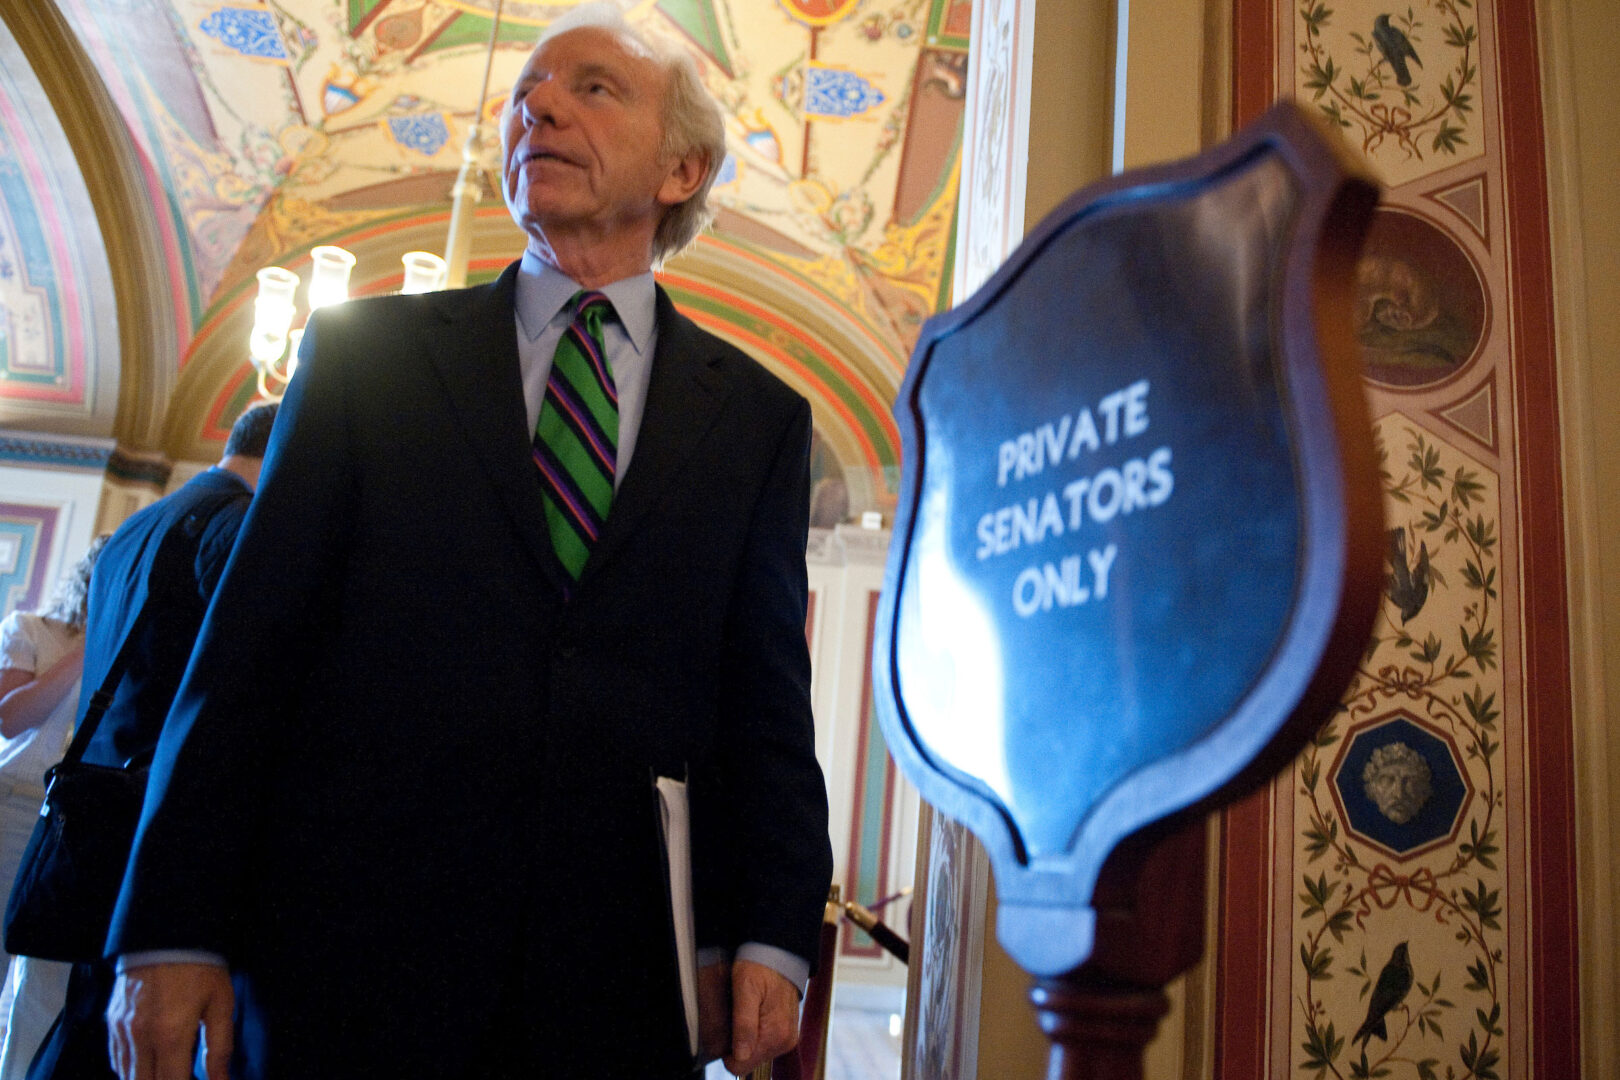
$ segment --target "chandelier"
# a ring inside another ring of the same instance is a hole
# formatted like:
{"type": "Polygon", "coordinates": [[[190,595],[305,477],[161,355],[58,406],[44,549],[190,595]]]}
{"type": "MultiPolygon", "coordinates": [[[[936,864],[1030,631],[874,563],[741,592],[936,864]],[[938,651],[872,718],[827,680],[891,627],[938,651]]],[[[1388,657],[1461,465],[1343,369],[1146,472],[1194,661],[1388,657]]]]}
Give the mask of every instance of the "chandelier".
{"type": "MultiPolygon", "coordinates": [[[[284,267],[272,266],[259,270],[254,322],[249,341],[249,354],[257,376],[259,395],[268,400],[280,400],[297,367],[297,348],[303,331],[291,329],[297,313],[295,296],[302,279],[284,267]]],[[[341,247],[325,245],[311,249],[312,266],[306,300],[309,313],[331,304],[345,302],[349,296],[349,279],[357,257],[341,247]]],[[[403,254],[404,276],[401,293],[420,293],[443,288],[447,270],[445,260],[429,252],[414,251],[403,254]]]]}
{"type": "MultiPolygon", "coordinates": [[[[418,293],[465,285],[471,245],[471,221],[482,190],[482,119],[505,0],[496,0],[480,96],[463,152],[461,168],[451,194],[452,209],[447,238],[447,259],[422,250],[403,254],[404,276],[400,293],[418,293]]],[[[268,400],[281,400],[296,369],[298,346],[303,330],[291,328],[297,313],[295,297],[301,279],[284,267],[271,266],[259,270],[254,324],[250,335],[249,354],[257,376],[259,395],[268,400]]],[[[312,267],[307,296],[307,312],[348,299],[348,280],[357,258],[341,247],[325,245],[311,249],[312,267]]]]}

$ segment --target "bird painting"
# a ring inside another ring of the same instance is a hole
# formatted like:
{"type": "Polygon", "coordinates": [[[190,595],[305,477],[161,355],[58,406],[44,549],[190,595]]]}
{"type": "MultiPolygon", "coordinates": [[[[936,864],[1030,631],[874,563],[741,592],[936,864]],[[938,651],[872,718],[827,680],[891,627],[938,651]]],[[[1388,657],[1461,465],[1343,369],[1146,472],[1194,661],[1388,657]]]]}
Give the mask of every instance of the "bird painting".
{"type": "Polygon", "coordinates": [[[1412,77],[1407,64],[1408,59],[1419,67],[1423,65],[1407,35],[1400,29],[1390,24],[1390,14],[1380,14],[1375,19],[1372,34],[1373,41],[1385,61],[1390,65],[1399,86],[1404,87],[1411,85],[1412,77]]]}
{"type": "Polygon", "coordinates": [[[1419,613],[1427,599],[1433,574],[1425,542],[1421,542],[1415,566],[1408,566],[1406,547],[1406,532],[1404,526],[1389,530],[1389,549],[1388,556],[1392,572],[1388,585],[1388,596],[1400,611],[1403,626],[1419,613]]]}
{"type": "Polygon", "coordinates": [[[1385,1019],[1386,1015],[1401,1004],[1413,985],[1414,973],[1408,954],[1408,942],[1403,942],[1396,945],[1389,960],[1381,971],[1371,994],[1366,1018],[1351,1040],[1352,1045],[1359,1041],[1364,1046],[1375,1035],[1384,1041],[1388,1040],[1385,1019]]]}

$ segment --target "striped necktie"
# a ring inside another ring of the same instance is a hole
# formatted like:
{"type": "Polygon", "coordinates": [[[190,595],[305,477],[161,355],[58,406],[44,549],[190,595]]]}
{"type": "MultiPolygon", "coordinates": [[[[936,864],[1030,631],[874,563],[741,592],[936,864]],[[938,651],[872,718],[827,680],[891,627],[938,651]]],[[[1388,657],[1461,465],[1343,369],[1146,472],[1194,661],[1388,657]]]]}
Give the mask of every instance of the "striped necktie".
{"type": "Polygon", "coordinates": [[[533,457],[540,473],[547,521],[556,554],[571,577],[577,581],[608,513],[613,498],[618,436],[618,396],[603,348],[602,322],[612,311],[611,301],[599,291],[581,291],[569,303],[577,304],[573,318],[556,348],[533,441],[533,457]]]}

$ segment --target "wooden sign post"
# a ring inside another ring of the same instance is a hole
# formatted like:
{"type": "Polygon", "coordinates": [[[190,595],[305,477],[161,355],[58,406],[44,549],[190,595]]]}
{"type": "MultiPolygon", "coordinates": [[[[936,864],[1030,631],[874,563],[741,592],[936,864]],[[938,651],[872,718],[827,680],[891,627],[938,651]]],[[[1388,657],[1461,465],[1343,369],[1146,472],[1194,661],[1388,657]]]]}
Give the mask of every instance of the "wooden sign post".
{"type": "Polygon", "coordinates": [[[874,667],[880,721],[891,751],[926,799],[974,830],[988,851],[999,895],[999,941],[1036,979],[1032,998],[1054,1046],[1050,1078],[1133,1077],[1165,1006],[1161,987],[1202,953],[1204,836],[1197,815],[1269,777],[1298,751],[1336,702],[1370,633],[1382,584],[1382,519],[1378,475],[1351,326],[1355,260],[1378,190],[1303,111],[1285,103],[1222,146],[1191,161],[1119,177],[1077,193],[1046,219],[975,297],[926,324],[895,408],[905,449],[902,490],[877,626],[874,667]]]}

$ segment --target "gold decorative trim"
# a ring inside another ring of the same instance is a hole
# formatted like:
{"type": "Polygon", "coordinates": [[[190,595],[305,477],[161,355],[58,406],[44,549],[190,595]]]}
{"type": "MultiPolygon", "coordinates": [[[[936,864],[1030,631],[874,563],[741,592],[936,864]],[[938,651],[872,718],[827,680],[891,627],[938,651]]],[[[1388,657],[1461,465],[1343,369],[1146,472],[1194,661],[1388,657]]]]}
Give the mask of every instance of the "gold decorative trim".
{"type": "Polygon", "coordinates": [[[153,287],[167,278],[158,223],[149,203],[137,152],[126,125],[101,76],[56,5],[35,0],[0,0],[0,16],[40,78],[74,153],[100,226],[116,296],[120,361],[118,367],[118,405],[114,431],[119,443],[140,449],[158,446],[167,402],[178,371],[178,334],[168,305],[154,302],[153,287]]]}

